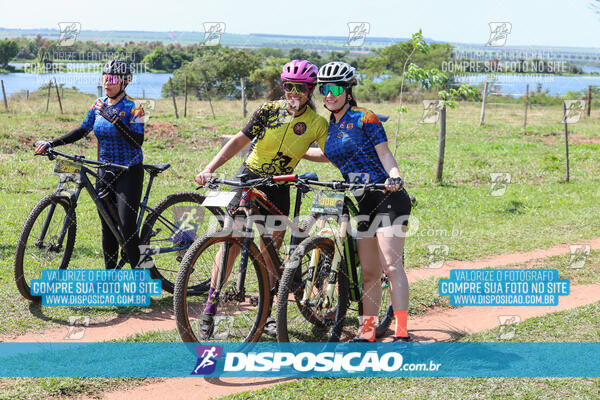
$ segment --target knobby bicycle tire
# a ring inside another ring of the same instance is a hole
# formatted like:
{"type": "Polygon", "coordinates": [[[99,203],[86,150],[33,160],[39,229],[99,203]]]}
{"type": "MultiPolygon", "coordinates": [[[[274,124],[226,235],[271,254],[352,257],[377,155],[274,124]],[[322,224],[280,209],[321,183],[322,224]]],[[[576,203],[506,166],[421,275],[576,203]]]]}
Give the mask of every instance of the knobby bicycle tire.
{"type": "MultiPolygon", "coordinates": [[[[140,237],[140,244],[152,246],[155,244],[159,247],[169,243],[170,238],[173,238],[169,244],[176,245],[174,237],[175,233],[172,227],[162,221],[163,218],[172,223],[171,216],[163,215],[170,210],[174,210],[179,203],[194,203],[211,213],[222,227],[225,214],[219,207],[205,207],[201,206],[206,196],[195,192],[182,192],[169,195],[160,201],[154,208],[147,217],[143,226],[140,237]],[[165,230],[170,234],[168,238],[157,238],[153,240],[160,230],[165,230]]],[[[174,290],[175,281],[185,250],[179,252],[170,252],[153,255],[154,266],[150,270],[153,279],[160,279],[162,283],[162,289],[167,292],[172,294],[174,290]]],[[[210,276],[207,276],[205,281],[187,289],[195,293],[200,293],[208,290],[210,276]]],[[[187,248],[189,248],[195,237],[183,238],[190,243],[187,248]]],[[[185,242],[181,243],[177,243],[178,247],[185,246],[185,242]]],[[[214,226],[207,230],[214,230],[219,226],[214,226]]],[[[204,214],[203,221],[207,218],[204,214]]],[[[200,232],[201,235],[206,232],[200,232]]]]}
{"type": "MultiPolygon", "coordinates": [[[[329,263],[333,258],[335,245],[333,239],[323,236],[314,236],[304,240],[296,249],[285,269],[279,285],[277,300],[277,339],[281,342],[289,342],[291,337],[303,341],[337,341],[340,337],[349,300],[348,278],[344,268],[340,268],[337,277],[337,306],[329,307],[330,311],[323,315],[317,312],[321,306],[322,295],[325,288],[323,285],[328,278],[330,265],[318,264],[317,273],[318,278],[314,283],[313,289],[318,291],[315,309],[310,309],[311,305],[301,306],[300,301],[304,292],[306,281],[304,275],[301,282],[295,282],[298,268],[302,268],[302,261],[306,255],[310,257],[312,250],[320,249],[319,264],[325,258],[329,263]],[[290,316],[300,328],[291,333],[289,328],[290,316]],[[294,307],[294,311],[298,310],[301,315],[291,316],[288,312],[288,307],[294,307]],[[294,300],[292,301],[289,296],[292,291],[294,300]],[[300,329],[310,332],[305,334],[300,329]]],[[[340,263],[344,262],[342,257],[340,263]]]]}
{"type": "MultiPolygon", "coordinates": [[[[260,339],[265,322],[268,316],[270,300],[269,280],[263,257],[255,244],[250,241],[248,249],[249,253],[246,277],[244,284],[245,294],[243,303],[235,298],[237,279],[238,263],[239,259],[234,262],[231,273],[224,284],[217,302],[217,313],[215,317],[215,324],[225,325],[223,331],[203,340],[212,341],[221,340],[234,341],[255,342],[260,339]]],[[[192,295],[187,289],[190,285],[190,277],[195,268],[201,268],[203,265],[197,266],[198,260],[206,253],[207,260],[201,259],[199,263],[206,262],[210,263],[206,267],[210,272],[219,250],[215,247],[227,243],[231,246],[242,246],[242,239],[229,236],[218,236],[213,233],[209,233],[196,240],[188,250],[181,264],[176,281],[174,295],[174,307],[177,326],[180,336],[184,342],[200,342],[199,325],[205,307],[208,294],[192,295]]]]}
{"type": "MultiPolygon", "coordinates": [[[[47,244],[42,242],[42,246],[52,245],[51,241],[56,238],[52,236],[51,228],[62,229],[64,219],[57,218],[56,212],[62,209],[65,211],[65,218],[71,207],[71,202],[69,198],[56,193],[52,193],[42,198],[34,207],[29,214],[21,231],[16,249],[14,268],[16,285],[19,291],[24,298],[36,302],[41,301],[41,296],[31,296],[29,280],[34,279],[41,279],[41,275],[42,269],[54,269],[57,267],[50,265],[52,258],[52,250],[42,250],[38,245],[31,242],[30,235],[37,221],[43,224],[45,220],[44,211],[54,203],[56,206],[49,225],[58,220],[58,223],[49,227],[44,239],[50,242],[47,244]],[[27,259],[26,253],[28,242],[32,251],[32,259],[27,259]],[[31,279],[28,279],[29,272],[32,272],[31,279]],[[37,218],[43,216],[43,221],[37,218]],[[38,250],[32,249],[36,246],[38,250]]],[[[72,217],[70,221],[64,241],[63,253],[57,268],[62,269],[67,268],[71,258],[75,241],[76,233],[76,214],[73,209],[72,217]]]]}

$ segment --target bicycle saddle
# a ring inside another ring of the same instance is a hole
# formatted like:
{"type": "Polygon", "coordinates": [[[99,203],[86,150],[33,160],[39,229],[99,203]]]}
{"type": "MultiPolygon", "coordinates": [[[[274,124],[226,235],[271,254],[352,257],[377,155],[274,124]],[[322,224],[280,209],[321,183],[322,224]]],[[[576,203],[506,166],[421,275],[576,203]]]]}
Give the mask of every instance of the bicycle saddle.
{"type": "Polygon", "coordinates": [[[156,174],[160,173],[164,171],[170,167],[170,166],[169,162],[165,164],[145,164],[143,165],[144,169],[150,173],[154,173],[156,174]]]}

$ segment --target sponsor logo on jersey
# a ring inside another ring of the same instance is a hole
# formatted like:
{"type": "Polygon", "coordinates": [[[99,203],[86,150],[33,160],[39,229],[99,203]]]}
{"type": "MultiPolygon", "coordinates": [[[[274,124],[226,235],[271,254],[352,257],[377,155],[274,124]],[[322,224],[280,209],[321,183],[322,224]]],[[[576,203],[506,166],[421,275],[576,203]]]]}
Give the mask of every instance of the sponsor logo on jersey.
{"type": "Polygon", "coordinates": [[[303,122],[298,122],[294,125],[293,130],[296,135],[301,135],[305,133],[307,128],[305,123],[303,122]]]}

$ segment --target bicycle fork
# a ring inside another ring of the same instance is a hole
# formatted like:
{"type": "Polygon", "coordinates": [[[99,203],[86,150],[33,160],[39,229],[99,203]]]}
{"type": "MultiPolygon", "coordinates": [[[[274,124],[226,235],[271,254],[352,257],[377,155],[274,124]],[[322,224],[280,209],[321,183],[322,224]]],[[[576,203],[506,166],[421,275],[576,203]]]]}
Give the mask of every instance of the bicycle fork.
{"type": "MultiPolygon", "coordinates": [[[[344,219],[340,224],[340,231],[339,235],[334,235],[334,254],[329,275],[327,281],[328,285],[325,296],[320,308],[325,309],[330,308],[334,304],[333,297],[339,271],[339,267],[341,259],[341,255],[343,250],[343,243],[346,235],[346,231],[348,222],[344,219]]],[[[321,252],[319,248],[312,251],[307,280],[303,297],[300,303],[302,307],[309,303],[310,303],[310,298],[318,270],[318,264],[320,260],[321,252]]]]}
{"type": "MultiPolygon", "coordinates": [[[[69,199],[72,206],[68,208],[59,236],[56,241],[56,243],[50,243],[47,249],[49,251],[60,251],[63,242],[75,211],[78,196],[81,189],[80,189],[69,199]]],[[[35,244],[36,247],[40,248],[44,248],[44,240],[46,235],[54,213],[58,203],[52,203],[46,216],[39,236],[35,244]]]]}
{"type": "Polygon", "coordinates": [[[245,298],[245,280],[247,269],[250,245],[252,241],[252,222],[250,221],[247,226],[244,226],[243,231],[244,235],[241,255],[240,264],[240,270],[237,283],[237,297],[238,301],[243,302],[245,298]]]}

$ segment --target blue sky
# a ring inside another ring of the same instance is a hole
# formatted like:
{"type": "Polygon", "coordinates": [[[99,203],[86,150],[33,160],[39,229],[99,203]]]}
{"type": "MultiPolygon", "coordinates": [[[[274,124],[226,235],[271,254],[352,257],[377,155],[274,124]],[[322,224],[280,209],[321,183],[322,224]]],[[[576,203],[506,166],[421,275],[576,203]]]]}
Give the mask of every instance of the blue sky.
{"type": "Polygon", "coordinates": [[[269,33],[278,34],[347,36],[347,22],[370,22],[370,36],[391,37],[406,37],[421,28],[425,36],[436,40],[471,43],[485,43],[489,37],[489,22],[510,22],[513,27],[507,45],[539,45],[593,47],[600,48],[600,14],[596,14],[589,6],[595,0],[499,0],[495,1],[473,0],[368,1],[348,0],[315,1],[311,0],[247,1],[222,0],[212,1],[177,0],[116,1],[17,1],[1,0],[0,28],[57,28],[57,22],[80,22],[83,30],[203,31],[203,22],[226,22],[226,33],[269,33]]]}

